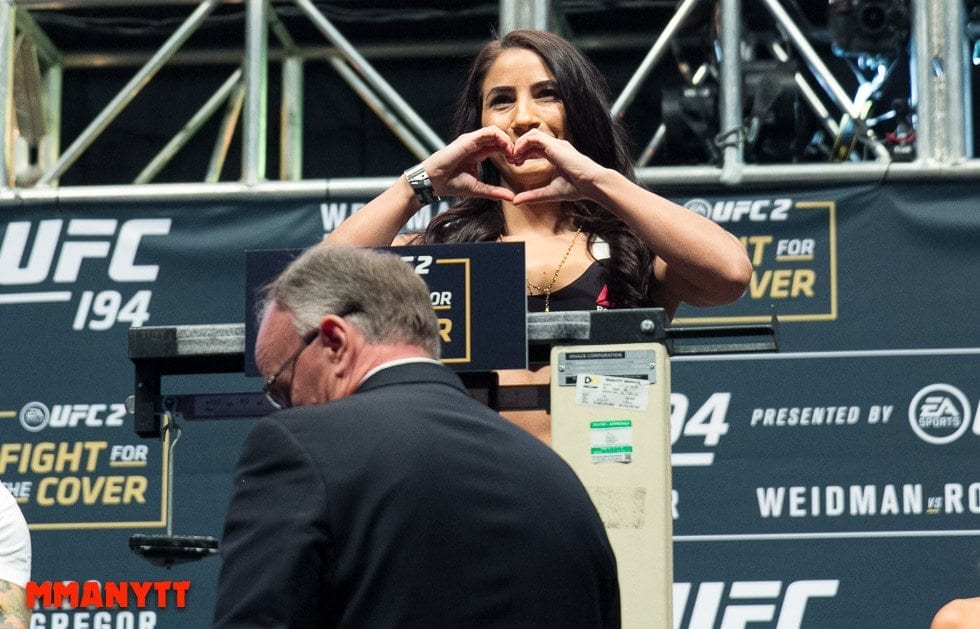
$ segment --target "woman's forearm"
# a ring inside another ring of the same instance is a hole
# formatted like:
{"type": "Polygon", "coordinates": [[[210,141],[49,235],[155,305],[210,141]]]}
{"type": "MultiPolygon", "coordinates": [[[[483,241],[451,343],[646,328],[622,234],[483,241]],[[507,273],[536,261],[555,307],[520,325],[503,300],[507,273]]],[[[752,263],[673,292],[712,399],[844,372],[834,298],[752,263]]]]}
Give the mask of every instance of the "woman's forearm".
{"type": "Polygon", "coordinates": [[[420,208],[420,203],[404,175],[400,176],[393,184],[378,196],[351,215],[325,237],[324,241],[334,244],[350,244],[358,246],[389,246],[403,226],[420,208]]]}
{"type": "Polygon", "coordinates": [[[731,234],[710,220],[695,213],[634,183],[616,171],[605,169],[594,181],[593,199],[619,216],[645,243],[658,256],[658,280],[670,281],[669,274],[676,274],[680,276],[674,286],[682,300],[695,305],[717,305],[731,302],[741,296],[751,277],[752,267],[742,243],[731,234]]]}

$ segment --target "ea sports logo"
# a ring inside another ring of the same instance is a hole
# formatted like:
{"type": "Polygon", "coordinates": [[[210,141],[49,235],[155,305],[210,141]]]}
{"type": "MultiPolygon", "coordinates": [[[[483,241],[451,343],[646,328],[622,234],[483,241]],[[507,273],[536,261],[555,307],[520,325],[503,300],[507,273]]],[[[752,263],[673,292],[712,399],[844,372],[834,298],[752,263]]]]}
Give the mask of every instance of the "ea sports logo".
{"type": "Polygon", "coordinates": [[[20,412],[19,417],[20,422],[24,429],[33,432],[38,432],[44,429],[48,424],[50,420],[50,412],[47,406],[39,402],[30,402],[23,407],[20,412]]]}
{"type": "Polygon", "coordinates": [[[711,218],[713,209],[713,205],[705,199],[701,198],[695,198],[684,203],[684,207],[698,214],[707,218],[711,218]]]}
{"type": "Polygon", "coordinates": [[[910,404],[908,414],[913,431],[924,441],[938,445],[949,444],[961,437],[967,430],[970,424],[971,409],[967,398],[958,388],[945,384],[934,384],[924,388],[917,393],[910,404]]]}

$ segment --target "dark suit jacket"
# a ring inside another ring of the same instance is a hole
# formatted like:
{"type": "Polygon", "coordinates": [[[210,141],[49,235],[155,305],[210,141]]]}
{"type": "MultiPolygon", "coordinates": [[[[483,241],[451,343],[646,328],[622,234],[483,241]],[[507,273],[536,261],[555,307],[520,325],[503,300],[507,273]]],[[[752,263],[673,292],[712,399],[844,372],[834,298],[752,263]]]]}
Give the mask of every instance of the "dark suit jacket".
{"type": "Polygon", "coordinates": [[[582,484],[561,458],[540,441],[469,397],[456,375],[440,364],[415,363],[387,368],[370,377],[354,395],[325,405],[293,408],[260,420],[246,440],[235,474],[235,487],[225,526],[215,619],[215,627],[348,627],[360,629],[499,627],[583,628],[620,626],[619,596],[615,560],[601,521],[582,484]]]}

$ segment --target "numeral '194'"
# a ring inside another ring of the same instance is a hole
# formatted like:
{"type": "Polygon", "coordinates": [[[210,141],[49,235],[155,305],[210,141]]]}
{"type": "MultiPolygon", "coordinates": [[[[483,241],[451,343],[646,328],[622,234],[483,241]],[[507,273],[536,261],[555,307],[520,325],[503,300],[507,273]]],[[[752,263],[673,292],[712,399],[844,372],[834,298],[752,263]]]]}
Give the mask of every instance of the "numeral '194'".
{"type": "Polygon", "coordinates": [[[152,291],[148,290],[138,290],[134,296],[124,303],[122,296],[118,291],[107,290],[98,292],[86,291],[82,293],[72,328],[76,330],[88,329],[98,331],[108,330],[117,323],[127,323],[133,327],[139,327],[150,318],[149,307],[152,291]]]}

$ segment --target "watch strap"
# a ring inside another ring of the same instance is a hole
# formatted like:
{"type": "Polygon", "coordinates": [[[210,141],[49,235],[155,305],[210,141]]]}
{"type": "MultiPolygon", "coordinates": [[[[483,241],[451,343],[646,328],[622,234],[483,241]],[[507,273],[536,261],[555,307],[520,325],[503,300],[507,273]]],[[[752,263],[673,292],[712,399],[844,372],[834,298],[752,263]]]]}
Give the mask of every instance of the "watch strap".
{"type": "Polygon", "coordinates": [[[415,194],[422,206],[429,205],[439,200],[439,197],[435,195],[430,178],[424,169],[423,164],[419,164],[405,171],[404,174],[415,194]]]}

